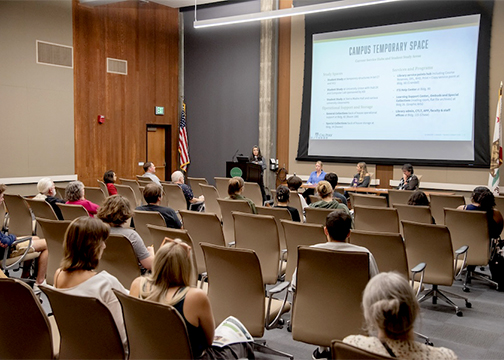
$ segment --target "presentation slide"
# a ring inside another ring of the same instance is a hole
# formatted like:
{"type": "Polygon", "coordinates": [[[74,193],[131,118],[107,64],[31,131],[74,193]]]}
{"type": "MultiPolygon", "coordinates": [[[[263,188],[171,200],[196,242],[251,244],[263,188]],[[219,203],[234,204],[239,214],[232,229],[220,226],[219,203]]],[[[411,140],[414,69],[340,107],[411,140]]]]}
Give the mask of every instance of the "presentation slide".
{"type": "Polygon", "coordinates": [[[480,15],[471,15],[459,17],[319,34],[313,35],[313,56],[309,148],[308,155],[331,156],[393,157],[398,158],[474,160],[474,117],[477,57],[480,15]]]}

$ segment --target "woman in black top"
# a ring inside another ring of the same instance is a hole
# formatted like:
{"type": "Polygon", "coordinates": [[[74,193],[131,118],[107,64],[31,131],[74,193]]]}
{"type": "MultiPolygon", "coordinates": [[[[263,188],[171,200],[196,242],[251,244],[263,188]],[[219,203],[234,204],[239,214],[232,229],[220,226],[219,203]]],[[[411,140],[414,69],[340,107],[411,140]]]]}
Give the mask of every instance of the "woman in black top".
{"type": "Polygon", "coordinates": [[[289,212],[291,215],[292,220],[295,221],[300,222],[300,216],[298,211],[296,208],[288,206],[290,195],[290,189],[283,185],[281,185],[277,188],[276,192],[277,202],[276,208],[286,208],[289,212]]]}

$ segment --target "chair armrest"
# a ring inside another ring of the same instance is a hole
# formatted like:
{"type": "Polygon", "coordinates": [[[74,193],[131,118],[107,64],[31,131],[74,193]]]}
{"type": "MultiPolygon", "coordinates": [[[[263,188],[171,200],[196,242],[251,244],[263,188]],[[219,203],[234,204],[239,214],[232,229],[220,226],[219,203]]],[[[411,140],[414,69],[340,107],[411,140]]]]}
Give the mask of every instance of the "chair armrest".
{"type": "Polygon", "coordinates": [[[32,236],[26,236],[28,237],[19,238],[12,243],[11,246],[15,245],[22,242],[29,240],[29,243],[27,248],[25,252],[15,262],[8,266],[7,267],[6,262],[8,258],[8,254],[9,252],[7,248],[4,252],[4,256],[2,260],[2,267],[3,271],[9,270],[10,269],[16,266],[22,262],[23,262],[31,247],[33,239],[32,236]]]}
{"type": "Polygon", "coordinates": [[[410,270],[412,273],[416,274],[425,270],[426,264],[424,263],[420,263],[410,270]]]}
{"type": "Polygon", "coordinates": [[[457,255],[460,255],[465,253],[467,252],[469,247],[466,245],[465,245],[461,247],[455,251],[456,256],[457,255]]]}
{"type": "Polygon", "coordinates": [[[286,261],[287,255],[287,249],[282,249],[281,251],[281,255],[280,257],[282,261],[286,261]]]}
{"type": "Polygon", "coordinates": [[[267,291],[268,295],[271,295],[276,294],[286,289],[290,284],[290,282],[288,281],[284,281],[274,286],[274,287],[267,291]]]}
{"type": "Polygon", "coordinates": [[[456,278],[458,278],[466,266],[467,260],[467,255],[469,246],[465,245],[455,251],[454,271],[455,277],[456,278]],[[456,274],[458,258],[463,254],[464,255],[463,262],[459,272],[457,273],[456,274]]]}
{"type": "MultiPolygon", "coordinates": [[[[32,237],[30,236],[25,236],[27,237],[17,238],[11,245],[11,246],[25,241],[30,240],[32,240],[32,237]]],[[[31,241],[30,242],[29,246],[31,246],[31,241]]]]}
{"type": "Polygon", "coordinates": [[[235,247],[235,241],[231,242],[228,244],[228,247],[235,247]]]}
{"type": "Polygon", "coordinates": [[[265,327],[269,330],[276,327],[282,314],[282,310],[283,310],[287,301],[287,296],[288,298],[289,291],[285,291],[285,295],[280,309],[277,315],[270,324],[269,321],[272,299],[274,294],[277,294],[286,289],[287,289],[290,283],[289,281],[284,281],[274,286],[274,287],[267,291],[268,301],[265,320],[265,327]]]}
{"type": "Polygon", "coordinates": [[[204,273],[201,273],[200,285],[200,289],[203,289],[204,284],[205,280],[209,277],[208,276],[207,272],[202,272],[204,273]]]}
{"type": "Polygon", "coordinates": [[[419,286],[416,294],[414,295],[418,296],[422,288],[425,273],[426,263],[420,263],[410,270],[412,274],[411,275],[411,287],[414,288],[415,278],[415,276],[419,273],[421,273],[419,284],[419,286]]]}

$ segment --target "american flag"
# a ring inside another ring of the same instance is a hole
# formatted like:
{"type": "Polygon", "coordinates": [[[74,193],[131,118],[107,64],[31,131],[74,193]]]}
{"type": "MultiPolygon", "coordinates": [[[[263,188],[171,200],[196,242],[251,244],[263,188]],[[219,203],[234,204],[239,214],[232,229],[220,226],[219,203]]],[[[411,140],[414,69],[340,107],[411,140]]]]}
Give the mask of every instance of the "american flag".
{"type": "Polygon", "coordinates": [[[179,129],[179,142],[178,149],[180,156],[180,167],[183,171],[187,171],[187,165],[190,164],[190,161],[188,149],[187,128],[186,127],[186,114],[185,116],[186,106],[183,102],[179,129]]]}

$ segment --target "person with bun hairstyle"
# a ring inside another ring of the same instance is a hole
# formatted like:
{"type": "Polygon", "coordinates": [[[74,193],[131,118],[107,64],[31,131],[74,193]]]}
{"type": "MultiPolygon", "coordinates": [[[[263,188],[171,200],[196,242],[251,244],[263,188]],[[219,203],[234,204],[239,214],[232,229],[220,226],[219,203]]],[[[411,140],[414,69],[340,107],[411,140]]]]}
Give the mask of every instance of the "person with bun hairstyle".
{"type": "Polygon", "coordinates": [[[276,208],[284,208],[288,210],[290,214],[293,221],[301,222],[299,211],[295,208],[290,206],[288,206],[290,195],[290,189],[283,185],[280,185],[277,189],[276,191],[277,205],[273,206],[276,208]]]}
{"type": "Polygon", "coordinates": [[[228,195],[230,195],[224,199],[229,200],[243,200],[247,201],[251,208],[253,213],[257,215],[257,210],[254,203],[251,199],[247,198],[242,195],[244,184],[245,186],[244,180],[240,177],[234,177],[229,180],[228,187],[228,195]]]}
{"type": "Polygon", "coordinates": [[[335,209],[342,209],[345,213],[350,214],[349,210],[347,206],[339,202],[333,198],[333,189],[331,185],[328,181],[323,180],[318,183],[316,190],[317,190],[318,195],[323,199],[311,204],[308,206],[314,208],[335,209]]]}
{"type": "Polygon", "coordinates": [[[419,304],[412,289],[407,280],[397,273],[393,272],[385,272],[372,277],[364,290],[362,304],[366,325],[370,334],[374,332],[375,336],[351,335],[343,339],[345,343],[382,355],[402,359],[427,360],[458,359],[457,355],[450,349],[430,346],[414,341],[414,324],[419,311],[419,304]]]}
{"type": "Polygon", "coordinates": [[[503,216],[498,210],[494,209],[495,205],[496,206],[494,194],[486,187],[481,186],[474,189],[471,196],[471,204],[467,205],[461,205],[457,209],[474,211],[475,210],[480,211],[484,211],[487,213],[488,223],[490,238],[495,239],[499,238],[502,231],[504,225],[503,216]]]}

